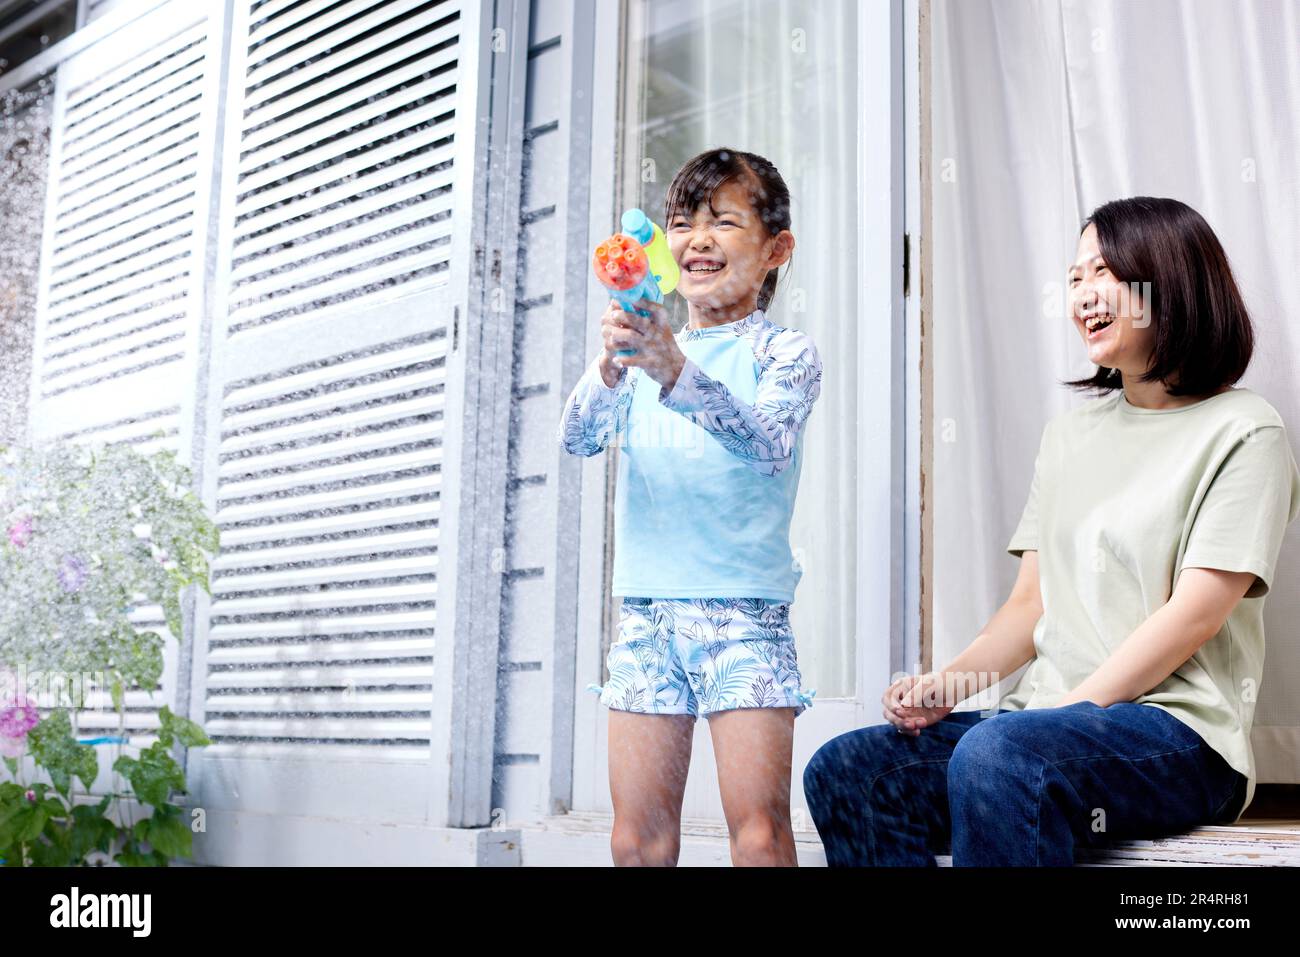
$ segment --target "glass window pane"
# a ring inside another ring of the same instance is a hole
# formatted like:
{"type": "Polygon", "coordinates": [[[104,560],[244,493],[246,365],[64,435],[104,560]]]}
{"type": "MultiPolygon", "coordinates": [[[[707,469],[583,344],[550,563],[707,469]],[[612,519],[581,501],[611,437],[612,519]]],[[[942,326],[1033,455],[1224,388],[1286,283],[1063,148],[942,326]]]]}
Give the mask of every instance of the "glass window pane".
{"type": "MultiPolygon", "coordinates": [[[[759,154],[775,164],[790,188],[796,251],[783,270],[769,314],[774,322],[809,333],[824,363],[822,391],[807,427],[798,501],[792,523],[791,546],[804,571],[791,614],[804,683],[823,697],[853,696],[855,688],[856,360],[858,346],[855,290],[859,287],[853,243],[856,218],[856,130],[850,118],[856,116],[855,0],[824,0],[814,3],[785,0],[630,0],[627,34],[621,208],[638,206],[662,222],[665,194],[675,172],[696,153],[722,145],[759,154]]],[[[668,297],[678,329],[687,321],[687,304],[678,296],[668,297]]]]}

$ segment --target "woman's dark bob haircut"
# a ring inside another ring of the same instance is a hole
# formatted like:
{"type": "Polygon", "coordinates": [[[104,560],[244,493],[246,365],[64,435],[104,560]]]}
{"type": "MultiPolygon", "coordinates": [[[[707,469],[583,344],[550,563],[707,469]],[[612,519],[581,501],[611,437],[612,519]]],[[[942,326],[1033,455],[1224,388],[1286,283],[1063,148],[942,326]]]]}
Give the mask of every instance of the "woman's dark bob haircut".
{"type": "MultiPolygon", "coordinates": [[[[789,189],[781,175],[770,161],[754,153],[721,146],[698,154],[683,165],[670,185],[666,195],[664,227],[668,228],[674,216],[680,214],[690,219],[699,205],[705,202],[714,214],[713,198],[719,188],[729,181],[738,181],[747,187],[751,205],[770,237],[791,228],[791,209],[789,189]]],[[[775,293],[778,280],[778,268],[768,271],[757,298],[758,309],[767,310],[775,293]]]]}
{"type": "MultiPolygon", "coordinates": [[[[1209,395],[1241,379],[1253,352],[1253,326],[1222,246],[1203,216],[1176,199],[1140,196],[1112,201],[1097,207],[1083,223],[1081,234],[1090,224],[1096,227],[1101,256],[1116,279],[1150,291],[1149,301],[1142,304],[1153,325],[1154,345],[1150,366],[1141,381],[1162,381],[1170,395],[1209,395]]],[[[1119,370],[1100,367],[1092,377],[1063,383],[1068,386],[1105,392],[1123,387],[1119,370]]]]}

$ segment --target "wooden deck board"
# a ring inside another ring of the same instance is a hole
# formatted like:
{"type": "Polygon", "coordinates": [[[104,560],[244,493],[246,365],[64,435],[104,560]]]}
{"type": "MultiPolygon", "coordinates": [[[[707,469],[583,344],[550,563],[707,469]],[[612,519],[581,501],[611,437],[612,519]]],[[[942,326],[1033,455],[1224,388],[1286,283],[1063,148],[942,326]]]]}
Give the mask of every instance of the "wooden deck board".
{"type": "MultiPolygon", "coordinates": [[[[1245,818],[1235,825],[1207,826],[1187,833],[1154,840],[1120,841],[1103,848],[1080,848],[1076,853],[1077,866],[1300,866],[1300,818],[1270,817],[1266,818],[1245,818]]],[[[606,813],[572,812],[524,826],[523,841],[527,843],[529,829],[556,831],[576,835],[609,835],[613,817],[606,813]]],[[[719,821],[686,818],[682,823],[682,841],[715,841],[727,845],[726,825],[719,821]]],[[[810,850],[820,852],[820,840],[815,830],[799,830],[794,834],[802,861],[810,850]]],[[[951,867],[951,855],[936,855],[940,867],[951,867]]]]}

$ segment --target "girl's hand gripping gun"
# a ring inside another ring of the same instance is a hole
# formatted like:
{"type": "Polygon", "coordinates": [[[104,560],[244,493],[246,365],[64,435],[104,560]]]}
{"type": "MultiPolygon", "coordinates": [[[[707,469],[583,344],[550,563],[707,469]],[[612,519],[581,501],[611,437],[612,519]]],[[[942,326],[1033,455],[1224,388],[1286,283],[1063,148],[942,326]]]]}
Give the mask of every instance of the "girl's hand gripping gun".
{"type": "MultiPolygon", "coordinates": [[[[648,313],[635,309],[633,305],[639,298],[658,303],[676,287],[680,276],[679,269],[668,247],[663,230],[638,209],[629,209],[621,218],[622,232],[615,234],[597,246],[593,258],[593,266],[597,277],[626,312],[648,313]]],[[[616,354],[623,356],[636,355],[636,349],[619,349],[616,354]]]]}

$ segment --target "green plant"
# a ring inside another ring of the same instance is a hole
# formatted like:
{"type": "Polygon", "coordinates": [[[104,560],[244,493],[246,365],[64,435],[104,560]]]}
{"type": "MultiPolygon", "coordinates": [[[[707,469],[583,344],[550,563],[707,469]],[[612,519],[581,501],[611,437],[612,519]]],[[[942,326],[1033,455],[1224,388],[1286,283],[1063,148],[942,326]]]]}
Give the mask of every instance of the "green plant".
{"type": "Polygon", "coordinates": [[[0,855],[6,866],[83,864],[96,851],[125,866],[160,865],[191,854],[191,833],[180,806],[170,802],[172,791],[185,793],[185,774],[170,752],[173,746],[195,747],[210,743],[200,726],[161,707],[158,741],[134,756],[121,753],[125,728],[125,691],[132,687],[155,691],[163,670],[164,637],[155,631],[137,631],[129,616],[137,605],[160,605],[171,635],[182,638],[180,594],[193,584],[209,590],[209,557],[219,550],[218,530],[190,489],[191,473],[167,450],[146,456],[125,445],[94,447],[53,443],[39,448],[0,447],[0,662],[59,680],[55,704],[43,719],[21,690],[11,701],[0,695],[0,750],[12,780],[0,782],[0,855]],[[77,740],[76,718],[92,691],[107,693],[118,716],[119,737],[107,739],[120,745],[112,769],[130,785],[93,803],[77,802],[76,779],[89,791],[98,776],[98,756],[92,744],[77,740]],[[152,809],[149,817],[127,825],[122,800],[132,797],[152,809]],[[50,782],[20,780],[24,751],[50,782]]]}

